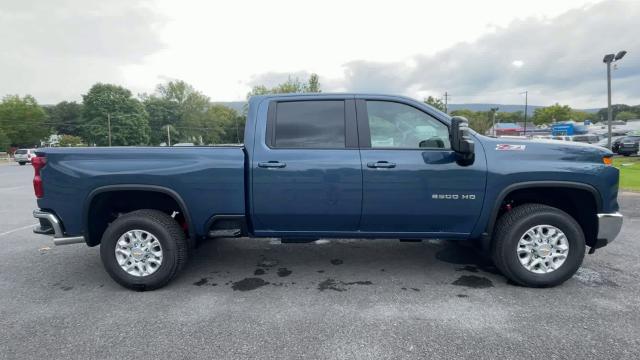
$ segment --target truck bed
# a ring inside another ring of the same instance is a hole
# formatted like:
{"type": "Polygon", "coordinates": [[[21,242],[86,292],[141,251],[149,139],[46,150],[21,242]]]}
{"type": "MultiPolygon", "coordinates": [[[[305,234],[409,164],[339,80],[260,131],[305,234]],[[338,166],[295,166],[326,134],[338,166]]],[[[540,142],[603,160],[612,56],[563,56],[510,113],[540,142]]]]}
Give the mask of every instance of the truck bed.
{"type": "Polygon", "coordinates": [[[54,209],[64,224],[66,235],[82,235],[84,231],[83,226],[84,210],[91,194],[106,186],[134,187],[140,185],[163,188],[176,193],[182,199],[192,215],[192,224],[197,235],[206,234],[205,226],[210,217],[215,214],[236,214],[241,215],[245,214],[244,181],[245,152],[243,146],[227,146],[223,147],[121,147],[99,148],[46,148],[38,150],[38,155],[46,155],[47,165],[42,171],[44,187],[44,197],[38,200],[38,204],[41,209],[54,209]]]}

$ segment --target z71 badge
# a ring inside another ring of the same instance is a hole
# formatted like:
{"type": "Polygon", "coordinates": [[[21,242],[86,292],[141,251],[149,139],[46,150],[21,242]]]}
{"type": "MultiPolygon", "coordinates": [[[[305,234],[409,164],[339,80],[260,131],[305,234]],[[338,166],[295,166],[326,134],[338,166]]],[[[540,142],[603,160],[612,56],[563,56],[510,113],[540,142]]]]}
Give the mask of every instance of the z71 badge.
{"type": "Polygon", "coordinates": [[[496,150],[499,151],[524,151],[526,147],[526,145],[514,144],[497,144],[496,146],[496,150]]]}

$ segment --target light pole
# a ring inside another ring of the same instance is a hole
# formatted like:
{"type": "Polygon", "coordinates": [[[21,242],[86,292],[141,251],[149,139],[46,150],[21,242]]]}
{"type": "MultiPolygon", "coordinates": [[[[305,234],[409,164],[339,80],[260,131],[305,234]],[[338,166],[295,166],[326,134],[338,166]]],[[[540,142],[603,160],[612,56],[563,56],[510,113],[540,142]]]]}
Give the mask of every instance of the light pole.
{"type": "Polygon", "coordinates": [[[493,136],[496,137],[495,118],[496,114],[499,109],[499,107],[495,107],[490,109],[492,117],[492,121],[493,127],[492,125],[493,131],[493,136]]]}
{"type": "Polygon", "coordinates": [[[607,81],[608,103],[608,134],[607,147],[611,150],[612,126],[612,118],[611,95],[611,63],[622,59],[627,53],[624,49],[616,54],[608,54],[604,56],[603,61],[607,67],[607,81]]]}
{"type": "Polygon", "coordinates": [[[524,119],[524,136],[526,136],[527,126],[527,120],[528,102],[528,91],[525,91],[519,94],[524,94],[525,96],[525,102],[524,119]]]}

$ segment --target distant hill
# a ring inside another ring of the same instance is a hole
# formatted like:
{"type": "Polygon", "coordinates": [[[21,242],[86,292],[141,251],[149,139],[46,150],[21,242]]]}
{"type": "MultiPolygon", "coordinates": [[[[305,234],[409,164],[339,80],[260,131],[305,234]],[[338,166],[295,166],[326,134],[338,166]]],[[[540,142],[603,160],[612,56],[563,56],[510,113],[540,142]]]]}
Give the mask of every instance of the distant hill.
{"type": "MultiPolygon", "coordinates": [[[[498,107],[500,112],[511,112],[524,111],[524,105],[498,104],[476,103],[469,103],[467,104],[448,104],[448,109],[449,111],[465,109],[475,111],[488,111],[494,107],[498,107]]],[[[242,101],[224,102],[214,102],[212,103],[223,105],[232,108],[240,113],[243,112],[246,102],[242,101]]],[[[535,110],[545,106],[528,105],[528,115],[532,116],[535,110]]],[[[592,108],[590,109],[576,109],[591,113],[597,113],[601,108],[592,108]]]]}
{"type": "MultiPolygon", "coordinates": [[[[498,107],[500,112],[511,112],[524,111],[524,105],[496,104],[487,104],[480,103],[476,104],[448,104],[448,110],[450,111],[468,109],[466,110],[479,111],[489,111],[491,108],[498,107]]],[[[527,112],[529,116],[532,116],[536,109],[545,107],[544,106],[528,105],[527,112]]],[[[590,109],[575,109],[591,113],[597,113],[601,108],[592,108],[590,109]]]]}

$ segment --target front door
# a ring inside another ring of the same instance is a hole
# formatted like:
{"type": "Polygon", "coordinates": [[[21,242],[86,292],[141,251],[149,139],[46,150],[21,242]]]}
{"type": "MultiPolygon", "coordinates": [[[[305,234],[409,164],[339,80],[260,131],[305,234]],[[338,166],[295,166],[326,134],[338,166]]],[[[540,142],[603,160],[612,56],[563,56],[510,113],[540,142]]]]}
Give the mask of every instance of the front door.
{"type": "Polygon", "coordinates": [[[452,237],[465,235],[471,232],[480,214],[486,182],[485,161],[481,146],[476,146],[476,159],[472,165],[465,166],[458,164],[456,154],[451,150],[448,125],[425,111],[406,103],[376,99],[359,99],[357,103],[357,111],[363,171],[363,211],[360,229],[364,232],[409,233],[416,235],[452,237]]]}
{"type": "Polygon", "coordinates": [[[252,163],[253,222],[256,233],[286,236],[280,233],[295,233],[303,236],[305,232],[321,233],[357,231],[361,213],[362,197],[362,174],[359,151],[357,147],[357,135],[354,99],[326,98],[319,100],[316,96],[313,100],[294,100],[272,101],[269,105],[265,141],[255,145],[252,163]]]}

